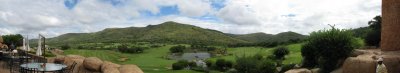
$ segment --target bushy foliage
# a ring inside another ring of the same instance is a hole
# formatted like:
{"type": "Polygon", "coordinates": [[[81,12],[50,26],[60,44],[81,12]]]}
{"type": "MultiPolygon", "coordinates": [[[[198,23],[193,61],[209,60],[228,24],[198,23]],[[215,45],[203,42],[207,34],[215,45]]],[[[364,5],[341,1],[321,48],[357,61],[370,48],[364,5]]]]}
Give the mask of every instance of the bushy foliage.
{"type": "Polygon", "coordinates": [[[185,60],[180,60],[177,62],[172,64],[172,69],[175,70],[180,70],[188,66],[189,64],[189,62],[185,60]]]}
{"type": "Polygon", "coordinates": [[[289,54],[289,51],[287,47],[280,47],[276,48],[273,52],[273,53],[277,59],[283,60],[281,59],[283,59],[285,55],[289,54]]]}
{"type": "Polygon", "coordinates": [[[181,45],[177,45],[179,46],[174,46],[169,49],[171,53],[183,53],[183,50],[187,48],[186,47],[181,45]]]}
{"type": "Polygon", "coordinates": [[[366,45],[371,46],[378,46],[379,48],[380,44],[379,46],[381,39],[381,28],[382,18],[381,16],[377,16],[373,18],[374,19],[368,22],[369,26],[368,28],[372,29],[371,30],[367,35],[365,38],[365,41],[366,45]]]}
{"type": "Polygon", "coordinates": [[[145,49],[148,47],[139,47],[135,46],[130,48],[125,45],[123,45],[119,47],[118,50],[119,51],[123,53],[142,53],[144,50],[145,49]]]}
{"type": "Polygon", "coordinates": [[[12,44],[14,44],[16,46],[22,46],[23,45],[22,42],[23,44],[22,38],[23,40],[23,36],[20,34],[11,34],[9,35],[5,35],[1,36],[3,39],[3,44],[5,44],[9,46],[12,44]]]}
{"type": "Polygon", "coordinates": [[[66,44],[63,45],[59,47],[63,50],[65,50],[70,49],[70,45],[66,44]]]}
{"type": "Polygon", "coordinates": [[[177,63],[173,63],[172,65],[172,69],[175,70],[180,70],[184,68],[186,68],[184,67],[186,66],[181,63],[175,62],[177,63]]]}
{"type": "Polygon", "coordinates": [[[211,60],[206,60],[205,62],[207,66],[208,67],[212,67],[213,63],[213,61],[211,60]]]}
{"type": "MultiPolygon", "coordinates": [[[[332,25],[332,29],[325,30],[321,30],[314,32],[311,33],[306,43],[306,44],[303,45],[302,50],[302,55],[306,58],[303,58],[307,60],[304,62],[318,62],[322,72],[324,73],[329,72],[335,69],[340,66],[338,63],[339,60],[347,58],[350,55],[354,48],[358,48],[359,46],[355,37],[353,37],[351,32],[347,30],[343,30],[335,28],[332,25]],[[317,61],[307,61],[309,60],[319,60],[317,61]]],[[[302,65],[309,64],[314,64],[312,63],[306,63],[302,65]]]]}
{"type": "Polygon", "coordinates": [[[235,69],[236,69],[238,73],[272,73],[276,72],[276,68],[275,63],[271,60],[266,58],[258,59],[257,57],[251,56],[250,57],[246,56],[241,56],[243,57],[237,57],[236,62],[235,69]]]}
{"type": "Polygon", "coordinates": [[[223,71],[225,71],[231,68],[232,68],[233,63],[230,61],[228,61],[224,59],[217,59],[216,63],[215,64],[218,69],[218,70],[223,71]]]}

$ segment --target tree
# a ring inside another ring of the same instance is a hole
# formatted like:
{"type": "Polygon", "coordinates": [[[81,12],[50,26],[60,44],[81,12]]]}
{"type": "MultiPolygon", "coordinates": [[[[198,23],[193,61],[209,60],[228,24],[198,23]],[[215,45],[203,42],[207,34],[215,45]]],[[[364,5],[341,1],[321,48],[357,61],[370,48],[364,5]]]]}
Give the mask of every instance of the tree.
{"type": "Polygon", "coordinates": [[[2,37],[4,41],[4,45],[5,44],[9,46],[12,44],[14,44],[16,46],[22,46],[23,44],[22,45],[23,41],[23,36],[19,34],[12,34],[8,35],[3,35],[2,37]]]}
{"type": "Polygon", "coordinates": [[[186,47],[181,45],[177,45],[179,46],[174,46],[170,48],[170,52],[173,53],[183,53],[183,50],[187,48],[186,47]]]}
{"type": "Polygon", "coordinates": [[[289,54],[289,49],[288,51],[287,47],[279,47],[275,49],[273,53],[274,54],[276,58],[282,60],[283,59],[285,55],[289,54]]]}
{"type": "Polygon", "coordinates": [[[375,46],[379,47],[380,45],[379,46],[381,39],[381,28],[382,18],[381,16],[377,16],[373,18],[374,19],[368,22],[369,26],[369,28],[373,31],[368,32],[366,38],[365,36],[365,41],[366,45],[371,46],[375,46]]]}
{"type": "MultiPolygon", "coordinates": [[[[322,73],[327,73],[341,66],[339,62],[339,60],[341,60],[345,59],[350,55],[354,48],[358,48],[359,44],[354,36],[353,36],[351,31],[338,29],[332,26],[331,25],[332,29],[325,30],[321,30],[314,32],[312,32],[308,38],[307,42],[304,44],[301,50],[302,51],[302,55],[306,57],[304,58],[307,59],[314,58],[311,60],[317,60],[318,64],[321,69],[322,73]]],[[[316,62],[314,61],[304,61],[307,62],[316,62]]],[[[305,63],[308,64],[313,64],[311,63],[305,63]]]]}

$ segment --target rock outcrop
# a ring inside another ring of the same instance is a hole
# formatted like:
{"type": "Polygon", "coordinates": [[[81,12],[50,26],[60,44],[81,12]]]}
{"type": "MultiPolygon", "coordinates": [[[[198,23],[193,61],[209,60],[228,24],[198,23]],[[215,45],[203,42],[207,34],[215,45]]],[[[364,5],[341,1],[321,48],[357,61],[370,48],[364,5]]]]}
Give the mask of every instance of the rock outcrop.
{"type": "Polygon", "coordinates": [[[120,73],[143,73],[143,72],[140,68],[135,65],[122,65],[119,69],[120,73]]]}
{"type": "Polygon", "coordinates": [[[100,72],[101,70],[100,69],[103,63],[103,61],[98,58],[94,57],[88,57],[90,58],[85,58],[83,62],[83,66],[87,69],[91,71],[100,72]]]}

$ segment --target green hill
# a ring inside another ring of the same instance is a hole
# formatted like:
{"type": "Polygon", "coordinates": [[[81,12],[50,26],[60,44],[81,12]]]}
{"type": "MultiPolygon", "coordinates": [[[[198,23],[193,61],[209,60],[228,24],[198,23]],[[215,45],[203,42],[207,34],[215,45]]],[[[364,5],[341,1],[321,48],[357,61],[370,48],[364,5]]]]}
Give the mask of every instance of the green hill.
{"type": "Polygon", "coordinates": [[[91,33],[70,33],[58,36],[58,37],[51,38],[47,40],[49,45],[50,44],[56,45],[62,44],[66,44],[89,43],[118,43],[139,42],[143,42],[166,43],[173,43],[184,44],[199,43],[219,45],[222,44],[245,43],[248,42],[242,40],[231,37],[227,35],[226,34],[215,30],[207,29],[202,28],[191,25],[184,24],[173,22],[169,21],[171,22],[166,22],[156,25],[151,25],[144,27],[139,27],[117,28],[108,28],[102,31],[91,33]]]}
{"type": "Polygon", "coordinates": [[[285,32],[279,33],[275,35],[263,33],[259,32],[261,33],[254,33],[241,35],[237,35],[233,36],[233,37],[243,40],[250,42],[256,43],[263,42],[284,42],[292,40],[301,40],[305,38],[307,36],[303,35],[302,35],[298,33],[289,31],[290,32],[285,32]]]}

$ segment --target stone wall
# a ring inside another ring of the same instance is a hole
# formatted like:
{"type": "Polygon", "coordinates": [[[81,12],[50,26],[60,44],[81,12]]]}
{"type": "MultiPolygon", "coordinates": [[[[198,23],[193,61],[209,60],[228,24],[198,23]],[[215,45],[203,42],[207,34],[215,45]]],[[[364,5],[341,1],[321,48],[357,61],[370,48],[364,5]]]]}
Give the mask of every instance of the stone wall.
{"type": "Polygon", "coordinates": [[[382,51],[391,51],[400,50],[400,29],[400,0],[382,0],[382,26],[381,43],[381,47],[382,51]]]}

